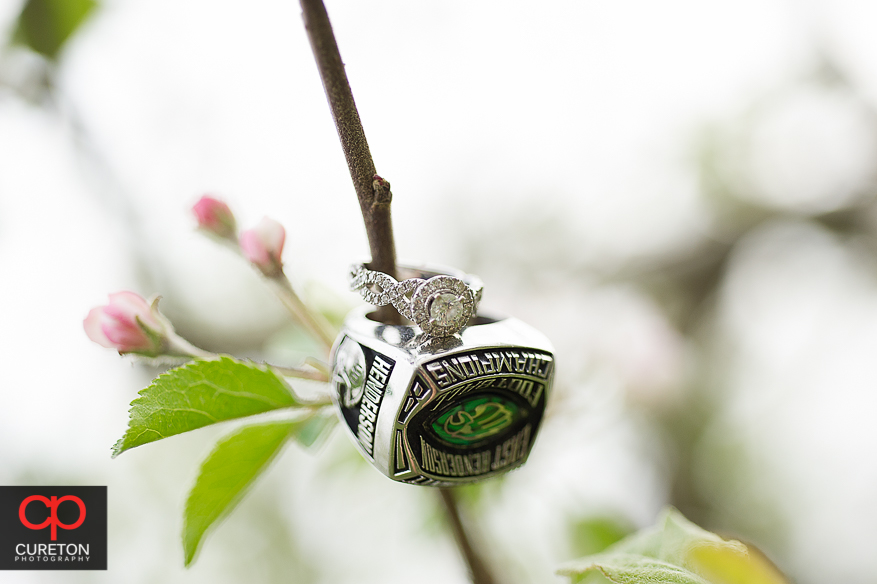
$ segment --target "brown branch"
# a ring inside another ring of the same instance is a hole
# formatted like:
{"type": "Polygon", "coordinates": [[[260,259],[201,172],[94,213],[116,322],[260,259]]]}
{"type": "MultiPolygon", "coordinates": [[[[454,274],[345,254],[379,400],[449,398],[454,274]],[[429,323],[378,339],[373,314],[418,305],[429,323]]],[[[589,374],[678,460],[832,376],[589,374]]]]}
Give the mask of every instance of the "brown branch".
{"type": "MultiPolygon", "coordinates": [[[[300,0],[304,22],[313,52],[359,202],[368,238],[372,258],[370,268],[396,277],[396,258],[391,216],[391,205],[392,195],[389,182],[377,175],[373,161],[326,10],[322,0],[300,0]]],[[[401,324],[400,316],[389,306],[379,311],[378,318],[386,323],[401,324]]]]}
{"type": "Polygon", "coordinates": [[[461,519],[455,493],[452,489],[440,488],[438,490],[445,508],[456,543],[468,566],[471,580],[475,584],[496,584],[496,581],[481,556],[473,546],[472,542],[461,519]]]}
{"type": "MultiPolygon", "coordinates": [[[[395,249],[390,211],[392,198],[389,182],[376,174],[374,165],[325,7],[321,0],[300,0],[306,29],[358,198],[369,242],[372,259],[369,267],[397,278],[395,249]]],[[[468,566],[473,584],[492,584],[496,583],[481,557],[475,550],[462,522],[454,493],[449,489],[439,489],[456,543],[468,566]]],[[[377,319],[390,324],[401,324],[401,317],[388,305],[378,312],[377,319]]]]}

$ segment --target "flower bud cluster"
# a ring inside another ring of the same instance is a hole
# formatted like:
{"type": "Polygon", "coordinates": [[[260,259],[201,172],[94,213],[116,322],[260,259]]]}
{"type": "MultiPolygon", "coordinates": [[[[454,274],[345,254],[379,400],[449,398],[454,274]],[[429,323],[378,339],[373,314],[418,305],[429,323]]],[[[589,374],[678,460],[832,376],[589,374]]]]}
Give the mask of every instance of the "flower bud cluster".
{"type": "Polygon", "coordinates": [[[237,223],[235,218],[227,204],[206,194],[192,207],[199,226],[202,231],[231,242],[238,246],[243,256],[267,277],[275,278],[282,274],[282,264],[281,257],[285,241],[285,230],[282,225],[266,216],[253,228],[237,234],[237,223]]]}
{"type": "MultiPolygon", "coordinates": [[[[103,347],[115,349],[121,354],[134,354],[146,357],[173,356],[204,356],[209,354],[193,346],[176,334],[171,324],[158,309],[158,297],[147,300],[133,292],[123,291],[109,295],[109,304],[92,309],[82,323],[89,338],[103,347]]],[[[192,208],[200,230],[235,245],[247,260],[269,278],[280,278],[283,274],[281,257],[285,241],[285,231],[282,225],[266,216],[253,228],[237,234],[237,221],[227,204],[206,194],[192,208]]]]}

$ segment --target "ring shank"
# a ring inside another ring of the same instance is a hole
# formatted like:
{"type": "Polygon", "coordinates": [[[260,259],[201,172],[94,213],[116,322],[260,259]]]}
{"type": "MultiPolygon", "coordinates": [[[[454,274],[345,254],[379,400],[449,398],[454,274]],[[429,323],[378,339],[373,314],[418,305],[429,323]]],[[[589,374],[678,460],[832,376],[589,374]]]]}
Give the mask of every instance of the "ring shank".
{"type": "MultiPolygon", "coordinates": [[[[458,279],[464,282],[473,292],[480,301],[484,285],[480,278],[456,269],[443,266],[429,265],[406,265],[400,264],[396,266],[400,282],[410,279],[416,279],[427,280],[439,276],[450,276],[458,279]]],[[[352,272],[358,269],[360,266],[369,272],[384,273],[372,269],[368,263],[363,263],[359,264],[354,264],[351,268],[352,272]]]]}

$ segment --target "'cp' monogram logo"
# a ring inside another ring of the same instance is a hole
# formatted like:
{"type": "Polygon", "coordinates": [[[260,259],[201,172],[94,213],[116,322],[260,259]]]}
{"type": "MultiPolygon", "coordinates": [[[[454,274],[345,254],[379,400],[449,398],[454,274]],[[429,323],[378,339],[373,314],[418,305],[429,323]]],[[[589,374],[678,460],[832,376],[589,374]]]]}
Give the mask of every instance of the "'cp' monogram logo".
{"type": "Polygon", "coordinates": [[[86,515],[86,509],[82,500],[75,496],[64,496],[60,498],[53,496],[50,499],[44,496],[36,495],[28,497],[22,501],[19,510],[19,517],[23,525],[33,530],[39,530],[51,526],[51,541],[57,540],[57,527],[68,530],[76,529],[81,526],[85,519],[86,515]],[[50,515],[45,521],[37,525],[30,523],[27,519],[25,514],[27,506],[33,501],[41,501],[50,511],[50,515]],[[63,501],[71,501],[77,504],[80,512],[78,520],[72,524],[65,524],[59,521],[57,517],[57,508],[63,501]]]}

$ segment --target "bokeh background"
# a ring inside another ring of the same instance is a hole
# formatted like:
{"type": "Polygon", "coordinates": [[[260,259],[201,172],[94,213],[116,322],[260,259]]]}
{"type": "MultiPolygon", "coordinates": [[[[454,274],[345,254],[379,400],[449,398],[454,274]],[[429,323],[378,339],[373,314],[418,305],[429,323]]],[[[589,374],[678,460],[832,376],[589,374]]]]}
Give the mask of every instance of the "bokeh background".
{"type": "MultiPolygon", "coordinates": [[[[485,280],[484,308],[515,315],[549,334],[560,366],[551,412],[526,468],[465,493],[465,507],[506,582],[564,582],[553,573],[559,563],[598,549],[631,529],[649,525],[668,502],[705,527],[756,544],[798,584],[877,582],[877,202],[877,4],[850,0],[441,2],[330,0],[328,7],[379,173],[392,182],[399,257],[458,266],[485,280]]],[[[162,307],[184,336],[207,349],[278,362],[295,360],[296,330],[259,278],[230,253],[195,233],[189,207],[205,192],[227,199],[246,227],[267,214],[287,226],[286,269],[306,297],[326,310],[342,311],[358,302],[345,289],[346,266],[369,253],[355,197],[296,5],[292,0],[102,0],[62,44],[48,14],[76,12],[86,0],[30,0],[27,19],[50,40],[14,37],[25,2],[0,1],[0,262],[0,484],[100,484],[109,486],[109,569],[106,573],[4,572],[1,582],[464,582],[465,574],[431,491],[392,483],[363,463],[339,430],[317,455],[290,447],[207,542],[196,564],[186,571],[179,540],[182,507],[201,460],[233,424],[195,431],[109,459],[110,447],[126,428],[128,404],[159,370],[132,363],[87,341],[80,323],[89,309],[120,288],[163,296],[162,307]]]]}

